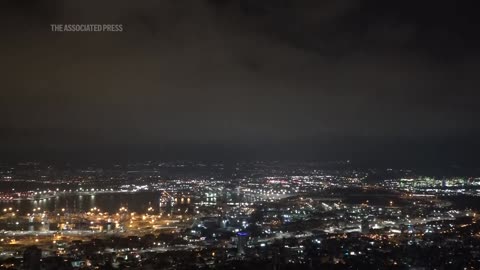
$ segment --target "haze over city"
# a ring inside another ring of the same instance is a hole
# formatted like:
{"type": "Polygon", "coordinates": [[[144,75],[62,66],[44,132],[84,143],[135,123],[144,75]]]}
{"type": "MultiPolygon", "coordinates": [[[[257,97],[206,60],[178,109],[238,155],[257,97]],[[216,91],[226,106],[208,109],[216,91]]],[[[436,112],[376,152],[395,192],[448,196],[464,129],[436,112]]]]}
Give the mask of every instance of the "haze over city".
{"type": "Polygon", "coordinates": [[[0,71],[3,76],[0,82],[0,269],[394,269],[480,269],[478,203],[480,181],[479,158],[479,66],[478,3],[471,1],[289,0],[5,0],[0,3],[0,71]]]}

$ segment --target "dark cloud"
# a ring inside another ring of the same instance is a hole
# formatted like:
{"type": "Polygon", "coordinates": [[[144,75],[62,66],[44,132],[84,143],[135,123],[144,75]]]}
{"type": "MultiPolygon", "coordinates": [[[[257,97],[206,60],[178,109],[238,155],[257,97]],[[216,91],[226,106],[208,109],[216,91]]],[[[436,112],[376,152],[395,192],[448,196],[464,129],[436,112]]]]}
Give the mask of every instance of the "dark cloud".
{"type": "Polygon", "coordinates": [[[0,43],[0,55],[4,63],[1,72],[8,75],[3,81],[0,105],[3,145],[8,147],[53,145],[66,148],[90,145],[196,145],[200,144],[251,145],[270,143],[277,145],[309,145],[314,147],[332,142],[332,148],[340,146],[353,137],[392,141],[437,138],[450,139],[475,133],[479,130],[475,120],[479,115],[477,87],[478,43],[475,26],[478,21],[471,1],[456,3],[449,1],[424,2],[404,1],[398,2],[347,0],[335,1],[295,0],[212,0],[208,1],[172,0],[163,1],[145,0],[63,1],[24,0],[4,2],[1,27],[6,42],[0,43]],[[122,23],[126,30],[122,33],[55,33],[50,31],[50,23],[122,23]]]}

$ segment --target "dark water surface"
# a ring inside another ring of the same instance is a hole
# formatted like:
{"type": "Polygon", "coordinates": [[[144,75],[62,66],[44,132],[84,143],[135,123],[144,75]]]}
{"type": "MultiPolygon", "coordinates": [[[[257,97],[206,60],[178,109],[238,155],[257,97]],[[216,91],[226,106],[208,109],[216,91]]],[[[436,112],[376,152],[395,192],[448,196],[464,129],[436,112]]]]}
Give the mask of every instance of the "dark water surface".
{"type": "MultiPolygon", "coordinates": [[[[59,211],[63,208],[70,212],[77,212],[88,211],[92,208],[97,207],[103,212],[116,213],[120,207],[128,207],[129,211],[138,212],[145,212],[151,205],[158,213],[159,200],[161,196],[161,192],[148,192],[124,193],[114,193],[90,195],[78,195],[74,194],[68,195],[62,195],[41,200],[36,200],[32,201],[28,200],[18,201],[0,202],[0,211],[6,208],[12,207],[14,209],[19,209],[18,213],[22,215],[29,213],[32,213],[34,208],[39,208],[43,211],[59,211]]],[[[175,198],[178,207],[184,207],[192,203],[193,198],[188,198],[175,198]]]]}

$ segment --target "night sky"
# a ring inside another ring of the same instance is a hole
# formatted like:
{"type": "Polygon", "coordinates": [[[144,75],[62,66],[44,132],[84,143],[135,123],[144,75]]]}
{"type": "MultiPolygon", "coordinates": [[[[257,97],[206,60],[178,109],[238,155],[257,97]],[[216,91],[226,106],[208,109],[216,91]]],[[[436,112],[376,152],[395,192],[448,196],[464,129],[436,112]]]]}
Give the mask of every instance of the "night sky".
{"type": "Polygon", "coordinates": [[[109,156],[179,158],[325,159],[334,158],[352,158],[358,160],[397,160],[468,162],[479,162],[480,70],[478,1],[288,0],[2,0],[0,6],[0,64],[2,74],[0,82],[0,159],[38,157],[61,154],[64,158],[109,156]],[[124,33],[57,33],[50,30],[51,24],[124,24],[124,33]]]}

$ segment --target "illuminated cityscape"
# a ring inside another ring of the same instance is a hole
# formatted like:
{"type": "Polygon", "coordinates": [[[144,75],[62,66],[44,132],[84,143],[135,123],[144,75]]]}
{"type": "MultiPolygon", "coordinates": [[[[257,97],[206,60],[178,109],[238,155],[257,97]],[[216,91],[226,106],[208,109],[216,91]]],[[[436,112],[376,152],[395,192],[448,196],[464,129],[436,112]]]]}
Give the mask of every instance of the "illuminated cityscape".
{"type": "Polygon", "coordinates": [[[231,168],[220,162],[150,162],[84,168],[64,167],[32,162],[1,166],[2,185],[7,184],[13,188],[2,193],[0,204],[1,252],[2,268],[21,268],[32,255],[38,253],[35,264],[48,269],[193,269],[216,268],[311,269],[317,267],[344,269],[354,266],[358,269],[431,269],[449,264],[456,269],[477,269],[480,265],[479,249],[480,229],[477,220],[480,177],[429,177],[417,175],[411,170],[357,170],[349,161],[332,163],[238,162],[231,168]],[[376,171],[391,172],[399,177],[379,179],[375,182],[368,181],[376,171]]]}
{"type": "Polygon", "coordinates": [[[479,1],[423,0],[0,0],[0,270],[411,270],[480,270],[480,34],[479,1]]]}

